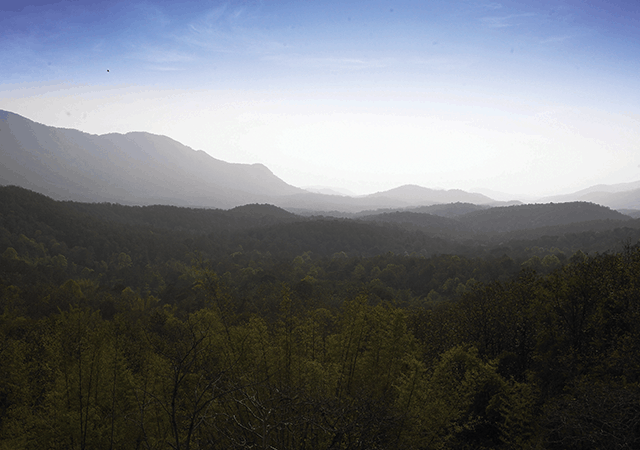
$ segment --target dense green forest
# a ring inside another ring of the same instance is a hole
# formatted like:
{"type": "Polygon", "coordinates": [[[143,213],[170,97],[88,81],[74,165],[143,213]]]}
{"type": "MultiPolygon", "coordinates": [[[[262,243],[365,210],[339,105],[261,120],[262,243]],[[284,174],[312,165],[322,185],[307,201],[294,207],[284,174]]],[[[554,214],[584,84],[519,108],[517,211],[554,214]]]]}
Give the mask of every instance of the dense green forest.
{"type": "Polygon", "coordinates": [[[503,227],[489,226],[491,209],[474,212],[456,228],[424,213],[390,213],[367,218],[301,217],[269,205],[248,205],[227,211],[155,206],[146,207],[58,202],[19,187],[0,188],[0,449],[567,449],[640,448],[640,225],[633,219],[590,215],[589,211],[603,212],[591,204],[492,210],[503,227]],[[464,227],[476,222],[476,231],[464,227]]]}

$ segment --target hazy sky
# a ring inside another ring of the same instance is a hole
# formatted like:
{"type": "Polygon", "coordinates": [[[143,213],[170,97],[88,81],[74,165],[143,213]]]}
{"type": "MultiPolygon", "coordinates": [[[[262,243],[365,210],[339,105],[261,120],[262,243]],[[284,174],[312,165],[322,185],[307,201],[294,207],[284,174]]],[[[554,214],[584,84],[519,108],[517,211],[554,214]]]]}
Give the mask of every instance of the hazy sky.
{"type": "Polygon", "coordinates": [[[319,185],[341,187],[362,195],[410,183],[432,188],[490,189],[517,194],[567,193],[598,183],[618,183],[640,180],[640,1],[289,1],[125,1],[4,1],[0,2],[0,107],[50,126],[74,128],[91,133],[142,131],[166,135],[227,162],[262,163],[287,182],[297,186],[319,185]]]}

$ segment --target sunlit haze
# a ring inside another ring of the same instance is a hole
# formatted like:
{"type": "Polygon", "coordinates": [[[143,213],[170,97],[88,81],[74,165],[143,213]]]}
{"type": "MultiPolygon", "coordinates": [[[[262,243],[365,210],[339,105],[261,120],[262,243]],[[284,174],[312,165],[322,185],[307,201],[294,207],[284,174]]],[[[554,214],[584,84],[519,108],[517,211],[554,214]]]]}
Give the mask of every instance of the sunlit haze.
{"type": "Polygon", "coordinates": [[[640,1],[534,1],[504,2],[462,1],[275,2],[84,1],[2,1],[0,8],[0,107],[49,126],[72,128],[94,134],[139,131],[162,134],[226,162],[263,163],[276,175],[294,186],[327,186],[364,194],[410,184],[433,188],[498,191],[516,195],[566,194],[598,183],[613,184],[640,180],[640,1]]]}

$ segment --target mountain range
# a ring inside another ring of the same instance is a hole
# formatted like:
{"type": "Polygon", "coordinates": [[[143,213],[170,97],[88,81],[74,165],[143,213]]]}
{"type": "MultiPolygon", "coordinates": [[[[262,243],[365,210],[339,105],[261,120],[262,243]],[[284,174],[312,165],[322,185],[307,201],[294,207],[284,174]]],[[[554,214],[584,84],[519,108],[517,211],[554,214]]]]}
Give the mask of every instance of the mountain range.
{"type": "Polygon", "coordinates": [[[75,130],[49,127],[5,111],[0,111],[0,179],[4,185],[13,184],[47,194],[59,199],[86,201],[105,201],[129,204],[169,204],[185,206],[228,207],[259,201],[265,202],[272,197],[306,192],[282,181],[262,164],[231,164],[214,158],[203,151],[196,151],[167,137],[139,132],[123,134],[92,135],[75,130]]]}
{"type": "MultiPolygon", "coordinates": [[[[229,208],[251,203],[268,203],[299,213],[355,213],[365,210],[401,210],[440,204],[461,203],[487,206],[504,206],[521,202],[498,202],[484,194],[467,192],[457,189],[441,190],[412,185],[406,185],[364,196],[340,195],[337,191],[318,188],[307,190],[286,183],[261,164],[235,164],[216,159],[202,150],[195,150],[168,137],[141,132],[94,135],[71,129],[56,128],[37,123],[11,112],[0,110],[0,184],[20,186],[58,199],[86,202],[111,202],[135,205],[159,204],[194,207],[229,208]]],[[[640,209],[640,182],[609,186],[599,185],[568,195],[544,198],[538,202],[559,202],[586,201],[617,209],[634,217],[640,209]]]]}
{"type": "Polygon", "coordinates": [[[583,201],[592,202],[620,210],[630,209],[635,210],[640,210],[640,181],[629,183],[623,183],[612,185],[596,185],[576,192],[571,194],[546,197],[539,200],[541,202],[552,202],[583,201]]]}

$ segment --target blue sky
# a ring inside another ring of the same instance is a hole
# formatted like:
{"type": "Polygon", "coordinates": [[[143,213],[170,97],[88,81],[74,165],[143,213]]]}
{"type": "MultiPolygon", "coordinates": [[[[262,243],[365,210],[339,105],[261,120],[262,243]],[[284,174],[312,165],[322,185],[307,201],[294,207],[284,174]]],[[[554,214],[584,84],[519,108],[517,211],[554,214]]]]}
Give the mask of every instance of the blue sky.
{"type": "Polygon", "coordinates": [[[431,1],[310,2],[306,1],[149,2],[41,1],[3,2],[0,9],[0,107],[45,124],[97,133],[143,131],[166,135],[228,162],[264,163],[277,175],[295,186],[323,185],[345,188],[361,195],[410,183],[433,188],[489,189],[522,196],[569,192],[599,183],[617,183],[640,180],[640,2],[605,1],[431,1]]]}

